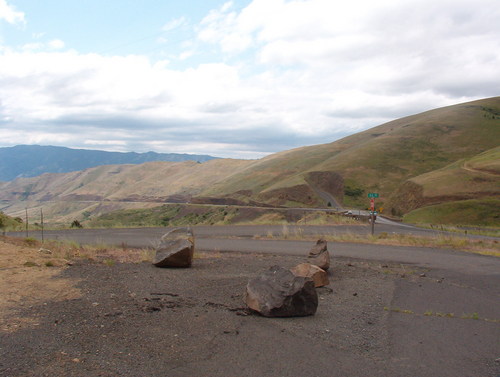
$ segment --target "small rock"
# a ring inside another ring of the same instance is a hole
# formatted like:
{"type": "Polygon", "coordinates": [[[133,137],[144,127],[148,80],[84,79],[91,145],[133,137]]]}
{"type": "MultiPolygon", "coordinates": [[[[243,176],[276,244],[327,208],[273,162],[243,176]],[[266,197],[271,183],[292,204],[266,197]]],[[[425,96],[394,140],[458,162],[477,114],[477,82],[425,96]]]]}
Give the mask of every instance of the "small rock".
{"type": "Polygon", "coordinates": [[[321,287],[329,284],[329,281],[327,273],[324,270],[317,266],[309,263],[302,263],[290,269],[293,274],[297,276],[307,277],[311,278],[314,282],[315,287],[321,287]]]}
{"type": "Polygon", "coordinates": [[[278,266],[274,266],[258,277],[250,280],[247,285],[245,295],[245,301],[248,307],[266,317],[281,317],[306,316],[315,314],[318,304],[318,296],[312,279],[304,277],[296,276],[289,270],[278,266]]]}
{"type": "Polygon", "coordinates": [[[309,256],[311,257],[315,257],[322,253],[322,252],[327,251],[327,241],[321,238],[320,238],[309,252],[309,256]]]}
{"type": "Polygon", "coordinates": [[[310,259],[310,263],[317,266],[325,271],[329,269],[330,265],[330,258],[329,253],[327,249],[327,241],[323,239],[319,239],[310,251],[308,257],[310,259]]]}

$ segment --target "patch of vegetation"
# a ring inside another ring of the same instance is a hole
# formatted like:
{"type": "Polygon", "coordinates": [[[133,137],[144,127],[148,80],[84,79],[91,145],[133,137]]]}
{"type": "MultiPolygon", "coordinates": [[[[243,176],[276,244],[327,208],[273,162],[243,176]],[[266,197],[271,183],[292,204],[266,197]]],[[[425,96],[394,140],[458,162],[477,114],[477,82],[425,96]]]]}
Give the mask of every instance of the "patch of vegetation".
{"type": "MultiPolygon", "coordinates": [[[[328,241],[337,242],[347,242],[398,246],[429,247],[436,248],[443,248],[468,252],[485,255],[500,257],[500,245],[497,240],[485,240],[471,239],[456,235],[447,235],[440,234],[432,236],[418,236],[407,234],[391,234],[383,233],[383,237],[349,233],[343,233],[341,234],[326,234],[307,236],[294,234],[294,235],[287,234],[286,238],[302,240],[306,239],[311,241],[323,238],[328,241]]],[[[278,233],[277,235],[273,234],[271,238],[276,239],[285,238],[278,233]]]]}
{"type": "Polygon", "coordinates": [[[35,238],[31,237],[27,237],[23,239],[25,240],[24,241],[25,245],[31,247],[38,246],[40,242],[35,238]]]}
{"type": "Polygon", "coordinates": [[[487,226],[494,227],[500,225],[500,199],[490,198],[488,199],[476,199],[451,202],[429,206],[417,209],[407,214],[402,218],[404,222],[419,224],[441,224],[487,226]]]}
{"type": "Polygon", "coordinates": [[[475,313],[468,314],[464,314],[460,317],[463,319],[470,319],[479,320],[480,318],[477,312],[473,312],[475,313]]]}
{"type": "Polygon", "coordinates": [[[83,228],[82,224],[77,220],[75,220],[71,223],[70,228],[83,228]]]}
{"type": "Polygon", "coordinates": [[[357,187],[345,186],[344,190],[344,194],[347,196],[348,196],[356,198],[362,195],[363,195],[364,191],[362,188],[357,187]]]}
{"type": "Polygon", "coordinates": [[[0,211],[0,232],[11,231],[21,230],[23,227],[23,221],[20,217],[13,218],[7,215],[0,211]]]}
{"type": "Polygon", "coordinates": [[[405,309],[401,309],[397,307],[391,307],[385,306],[384,311],[392,312],[396,313],[409,314],[418,316],[437,317],[442,318],[457,319],[455,318],[465,319],[482,320],[488,322],[500,323],[500,319],[495,319],[481,318],[476,312],[469,314],[464,314],[458,318],[454,313],[446,312],[435,312],[431,310],[426,310],[423,314],[415,313],[414,311],[405,309]]]}

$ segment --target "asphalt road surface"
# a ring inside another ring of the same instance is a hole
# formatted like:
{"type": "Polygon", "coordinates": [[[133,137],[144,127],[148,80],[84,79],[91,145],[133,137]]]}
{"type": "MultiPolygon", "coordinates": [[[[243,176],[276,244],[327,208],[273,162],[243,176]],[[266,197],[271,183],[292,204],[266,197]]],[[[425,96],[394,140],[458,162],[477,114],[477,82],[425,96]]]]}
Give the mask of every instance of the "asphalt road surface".
{"type": "MultiPolygon", "coordinates": [[[[306,255],[312,244],[310,241],[259,239],[259,236],[279,236],[285,234],[293,235],[297,234],[314,236],[337,235],[346,233],[357,234],[368,234],[372,231],[369,225],[310,226],[252,225],[243,225],[239,226],[194,226],[193,230],[196,240],[196,248],[202,251],[235,252],[251,252],[290,255],[306,255]]],[[[423,267],[448,269],[471,273],[500,274],[500,258],[487,257],[451,250],[415,247],[399,247],[395,246],[329,242],[329,251],[336,256],[415,264],[423,267]]],[[[154,248],[158,245],[160,237],[171,228],[158,227],[154,228],[91,229],[52,230],[44,232],[44,239],[53,239],[63,241],[73,241],[81,244],[125,246],[135,248],[154,248]]],[[[383,219],[384,223],[376,225],[376,235],[383,232],[422,235],[436,235],[444,232],[413,227],[383,219]]],[[[29,236],[41,239],[41,231],[30,231],[29,236]]],[[[25,236],[25,232],[10,232],[12,236],[25,236]]]]}

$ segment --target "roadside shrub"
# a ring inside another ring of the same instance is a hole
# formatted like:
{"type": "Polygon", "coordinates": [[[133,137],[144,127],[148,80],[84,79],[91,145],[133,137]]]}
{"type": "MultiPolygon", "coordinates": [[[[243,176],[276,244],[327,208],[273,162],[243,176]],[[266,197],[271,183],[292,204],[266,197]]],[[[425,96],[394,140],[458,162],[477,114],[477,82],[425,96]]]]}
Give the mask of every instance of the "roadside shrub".
{"type": "Polygon", "coordinates": [[[24,241],[25,245],[30,246],[34,246],[38,245],[38,240],[32,237],[28,237],[24,239],[24,241]]]}
{"type": "Polygon", "coordinates": [[[83,228],[83,227],[79,221],[78,220],[74,220],[71,224],[70,227],[73,228],[83,228]]]}

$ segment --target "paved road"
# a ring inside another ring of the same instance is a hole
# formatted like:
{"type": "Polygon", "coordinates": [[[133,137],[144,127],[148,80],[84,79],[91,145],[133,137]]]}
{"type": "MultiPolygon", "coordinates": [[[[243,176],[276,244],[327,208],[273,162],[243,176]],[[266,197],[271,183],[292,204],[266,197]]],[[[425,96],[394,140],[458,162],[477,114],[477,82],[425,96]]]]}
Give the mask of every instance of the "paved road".
{"type": "MultiPolygon", "coordinates": [[[[259,236],[298,234],[319,236],[326,235],[336,235],[344,233],[369,234],[371,230],[368,225],[330,226],[197,226],[193,227],[198,249],[203,251],[238,252],[252,252],[295,255],[306,255],[313,243],[309,241],[281,240],[260,240],[259,236]]],[[[484,275],[500,275],[500,258],[482,256],[450,250],[414,247],[398,247],[392,246],[329,242],[329,249],[333,255],[363,259],[412,264],[428,268],[435,268],[484,275]]],[[[77,242],[83,244],[125,245],[129,247],[145,248],[157,246],[160,238],[169,228],[158,228],[98,229],[78,229],[44,232],[44,238],[77,242]]],[[[405,233],[425,235],[432,235],[435,231],[417,228],[401,224],[388,223],[376,225],[377,233],[405,233]]],[[[32,237],[41,238],[41,232],[29,232],[32,237]]],[[[8,234],[15,236],[25,236],[23,232],[8,234]]]]}

